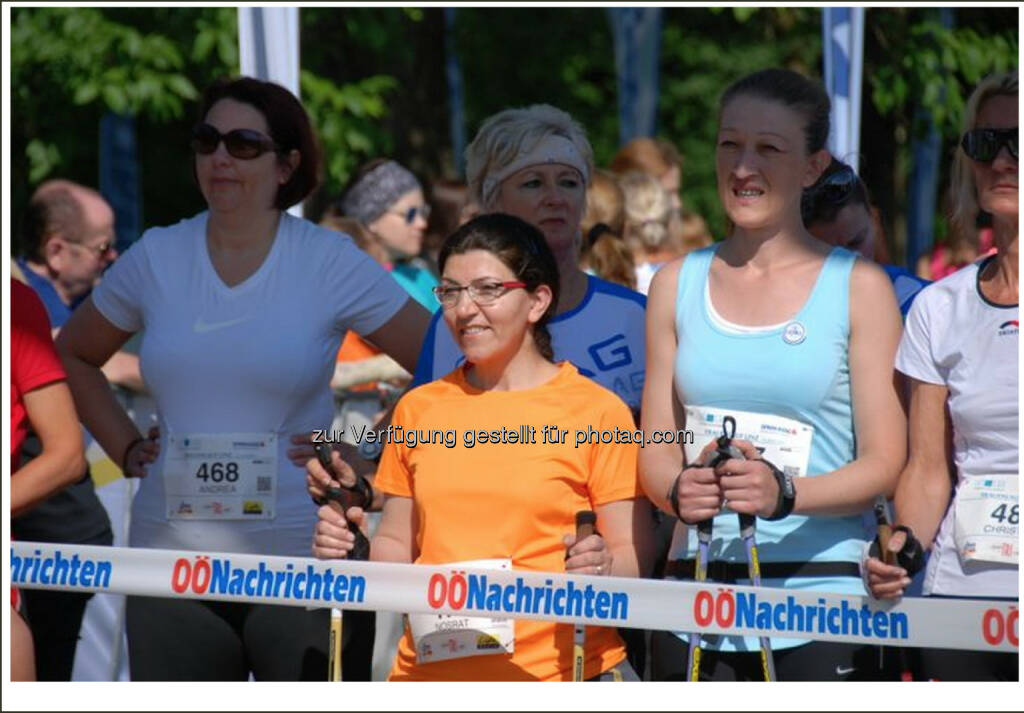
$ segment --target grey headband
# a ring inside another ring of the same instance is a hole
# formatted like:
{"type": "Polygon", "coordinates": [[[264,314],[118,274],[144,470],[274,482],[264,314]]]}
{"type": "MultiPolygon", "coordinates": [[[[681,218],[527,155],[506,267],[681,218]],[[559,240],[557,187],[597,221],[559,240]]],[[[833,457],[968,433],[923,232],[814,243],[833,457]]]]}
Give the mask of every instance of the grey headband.
{"type": "Polygon", "coordinates": [[[341,207],[344,215],[358,220],[367,226],[376,220],[404,195],[410,191],[421,190],[420,184],[412,173],[394,161],[387,161],[372,170],[364,176],[342,196],[341,207]]]}

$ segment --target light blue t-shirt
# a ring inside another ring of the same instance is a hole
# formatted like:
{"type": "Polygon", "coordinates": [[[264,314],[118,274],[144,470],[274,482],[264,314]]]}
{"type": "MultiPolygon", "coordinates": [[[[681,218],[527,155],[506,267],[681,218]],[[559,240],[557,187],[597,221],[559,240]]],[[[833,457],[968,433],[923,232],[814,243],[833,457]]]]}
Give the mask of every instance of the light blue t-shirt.
{"type": "Polygon", "coordinates": [[[391,275],[407,293],[426,309],[430,312],[435,311],[439,305],[437,300],[432,291],[433,287],[439,284],[438,280],[428,269],[413,262],[402,261],[395,263],[391,271],[391,275]]]}
{"type": "MultiPolygon", "coordinates": [[[[674,368],[676,393],[682,404],[776,415],[800,421],[814,428],[806,477],[829,473],[854,460],[856,451],[849,367],[849,282],[856,255],[842,248],[834,248],[826,259],[808,299],[794,318],[774,328],[737,331],[724,329],[710,314],[706,287],[709,269],[718,244],[690,253],[680,268],[676,309],[677,351],[674,368]]],[[[779,521],[757,520],[757,541],[761,562],[859,562],[864,532],[860,516],[791,515],[779,521]]],[[[710,558],[743,565],[747,561],[735,513],[716,516],[710,558]]],[[[805,590],[864,594],[863,584],[858,577],[829,576],[763,580],[763,585],[805,590]]],[[[711,637],[709,648],[728,650],[758,650],[756,637],[711,637]]],[[[797,646],[804,640],[772,638],[773,648],[797,646]]],[[[687,557],[695,556],[695,537],[691,537],[687,557]]]]}

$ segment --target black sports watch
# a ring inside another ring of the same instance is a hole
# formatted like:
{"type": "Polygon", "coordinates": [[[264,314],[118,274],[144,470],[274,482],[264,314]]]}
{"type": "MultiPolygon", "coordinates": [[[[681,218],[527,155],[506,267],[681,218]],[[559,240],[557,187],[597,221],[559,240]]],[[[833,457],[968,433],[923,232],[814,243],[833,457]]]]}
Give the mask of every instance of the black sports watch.
{"type": "Polygon", "coordinates": [[[369,440],[364,440],[357,445],[357,452],[362,459],[370,462],[379,463],[383,449],[383,444],[378,440],[371,441],[369,440]]]}
{"type": "Polygon", "coordinates": [[[771,515],[763,519],[771,521],[779,520],[788,516],[794,508],[796,496],[795,487],[793,477],[784,473],[769,461],[762,459],[763,462],[769,466],[775,479],[779,489],[778,497],[775,508],[771,515]]]}

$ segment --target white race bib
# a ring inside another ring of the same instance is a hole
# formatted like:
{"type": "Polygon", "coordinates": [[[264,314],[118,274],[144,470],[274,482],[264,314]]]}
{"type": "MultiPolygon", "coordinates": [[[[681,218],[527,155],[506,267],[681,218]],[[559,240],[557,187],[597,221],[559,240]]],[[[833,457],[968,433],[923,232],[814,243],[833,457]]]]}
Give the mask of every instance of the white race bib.
{"type": "Polygon", "coordinates": [[[723,434],[723,421],[726,416],[732,416],[736,422],[735,439],[750,441],[760,451],[763,457],[791,477],[806,477],[814,428],[796,420],[773,415],[710,407],[686,406],[686,428],[694,433],[694,442],[684,445],[688,464],[697,463],[701,452],[708,442],[715,440],[723,434]]]}
{"type": "Polygon", "coordinates": [[[1018,475],[1002,476],[972,476],[961,483],[957,491],[955,501],[955,524],[954,539],[962,564],[974,560],[1018,566],[1019,552],[1019,516],[1018,475]]]}
{"type": "MultiPolygon", "coordinates": [[[[723,435],[723,421],[726,416],[732,416],[736,422],[735,439],[746,440],[752,443],[760,452],[763,458],[771,462],[784,473],[793,477],[805,477],[807,473],[814,430],[812,426],[793,419],[768,414],[690,405],[685,407],[686,417],[686,428],[694,434],[693,443],[684,443],[687,464],[699,463],[701,452],[707,444],[723,435]]],[[[687,557],[690,550],[688,543],[688,529],[678,522],[674,529],[669,555],[670,559],[681,559],[687,557]]]]}
{"type": "MultiPolygon", "coordinates": [[[[472,617],[441,614],[407,614],[418,664],[472,656],[500,654],[510,654],[514,652],[514,620],[506,618],[472,617]]],[[[454,563],[449,566],[457,567],[511,570],[511,559],[486,559],[454,563]]]]}
{"type": "Polygon", "coordinates": [[[277,468],[277,436],[273,433],[236,433],[232,434],[169,434],[166,439],[167,452],[163,474],[168,519],[188,520],[240,520],[273,519],[275,515],[277,468]]]}

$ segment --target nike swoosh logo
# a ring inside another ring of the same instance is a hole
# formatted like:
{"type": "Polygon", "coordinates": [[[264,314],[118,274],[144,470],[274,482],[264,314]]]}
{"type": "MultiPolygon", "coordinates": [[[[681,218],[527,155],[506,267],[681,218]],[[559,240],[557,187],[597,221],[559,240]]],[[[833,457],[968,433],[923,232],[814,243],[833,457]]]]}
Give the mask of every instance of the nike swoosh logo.
{"type": "Polygon", "coordinates": [[[205,322],[203,318],[199,317],[194,324],[193,328],[195,333],[205,333],[215,331],[242,323],[250,320],[250,317],[245,317],[219,322],[205,322]]]}
{"type": "Polygon", "coordinates": [[[856,669],[853,667],[848,668],[837,666],[836,669],[836,674],[839,676],[844,676],[854,672],[856,669]]]}

